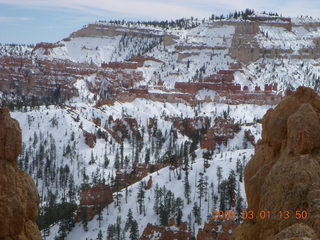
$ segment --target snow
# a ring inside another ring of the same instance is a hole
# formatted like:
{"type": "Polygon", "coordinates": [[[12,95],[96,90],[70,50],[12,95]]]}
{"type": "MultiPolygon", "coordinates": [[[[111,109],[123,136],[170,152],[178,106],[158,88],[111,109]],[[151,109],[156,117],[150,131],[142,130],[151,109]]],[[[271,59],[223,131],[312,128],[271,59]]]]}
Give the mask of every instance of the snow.
{"type": "MultiPolygon", "coordinates": [[[[260,26],[260,31],[264,33],[264,35],[268,35],[265,37],[261,36],[263,35],[258,35],[257,37],[260,43],[260,47],[268,49],[272,48],[277,49],[282,49],[293,50],[293,53],[298,54],[298,50],[304,48],[314,47],[314,45],[312,39],[311,39],[300,37],[293,32],[291,32],[285,29],[286,28],[272,26],[266,25],[268,26],[260,26]]],[[[301,29],[299,29],[299,33],[302,33],[301,29]]]]}
{"type": "MultiPolygon", "coordinates": [[[[96,237],[100,229],[102,230],[104,236],[108,236],[106,230],[109,224],[116,224],[117,215],[121,217],[122,222],[121,226],[124,227],[128,210],[132,209],[134,219],[139,223],[139,233],[141,234],[148,223],[158,224],[158,216],[153,212],[154,198],[154,192],[155,186],[164,187],[174,193],[176,198],[177,197],[184,199],[183,182],[185,172],[182,170],[182,180],[178,180],[177,176],[171,171],[167,167],[144,178],[141,180],[146,182],[152,175],[153,183],[152,188],[145,193],[145,206],[146,210],[145,214],[139,215],[136,199],[139,187],[139,181],[128,188],[129,192],[128,203],[125,202],[125,190],[122,191],[121,208],[116,207],[113,203],[109,205],[108,209],[104,209],[102,213],[103,219],[101,222],[101,227],[99,227],[99,222],[96,216],[88,225],[89,231],[87,232],[83,230],[82,223],[78,223],[68,236],[67,239],[84,239],[88,239],[96,237]],[[171,181],[169,181],[169,174],[171,174],[171,181]]],[[[218,166],[222,168],[222,179],[226,179],[230,171],[236,169],[236,160],[248,160],[253,153],[253,149],[246,150],[241,150],[226,152],[214,156],[210,162],[210,166],[204,174],[204,177],[208,177],[208,183],[213,182],[214,188],[209,190],[209,197],[213,190],[216,195],[217,193],[217,178],[216,174],[218,166]]],[[[184,203],[183,213],[184,211],[183,221],[187,221],[187,215],[192,212],[193,203],[197,201],[198,203],[195,184],[199,177],[199,173],[203,171],[203,161],[200,156],[202,156],[202,150],[197,151],[197,159],[189,172],[189,181],[192,187],[191,196],[191,203],[189,204],[184,203]]],[[[207,219],[208,214],[217,209],[214,209],[210,199],[208,202],[202,201],[203,206],[201,210],[201,216],[203,222],[207,219]]],[[[241,195],[245,198],[244,185],[240,182],[241,195]]],[[[200,225],[195,225],[196,233],[202,226],[200,225]]],[[[47,239],[54,239],[54,231],[47,239]]]]}
{"type": "MultiPolygon", "coordinates": [[[[79,78],[74,85],[80,95],[71,99],[65,107],[52,106],[20,112],[13,112],[12,116],[18,120],[23,131],[23,153],[20,159],[22,164],[28,152],[30,159],[37,159],[42,146],[57,177],[60,177],[59,169],[68,165],[77,189],[84,182],[83,173],[88,176],[90,185],[95,177],[105,178],[107,183],[111,183],[110,176],[115,174],[115,155],[120,146],[105,128],[113,129],[114,122],[109,123],[109,118],[121,120],[131,118],[136,119],[140,133],[144,128],[143,144],[138,161],[143,162],[146,150],[151,148],[152,137],[148,132],[149,118],[156,118],[158,129],[166,139],[158,155],[151,153],[151,163],[165,155],[169,146],[169,137],[173,124],[170,118],[182,118],[207,117],[212,124],[216,118],[221,117],[227,112],[229,117],[241,125],[240,131],[225,145],[218,145],[209,167],[204,174],[213,185],[209,192],[217,194],[218,181],[216,175],[219,166],[222,170],[222,179],[228,178],[230,171],[236,169],[237,160],[245,165],[254,153],[254,145],[244,142],[246,129],[250,131],[258,142],[262,131],[260,121],[268,109],[275,106],[250,104],[232,105],[210,102],[205,102],[195,106],[184,103],[166,103],[137,98],[130,102],[116,102],[112,105],[95,107],[97,97],[89,89],[90,84],[94,85],[97,80],[95,74],[79,78]],[[107,140],[98,138],[93,148],[86,146],[83,132],[95,133],[99,130],[108,136],[107,140]],[[72,153],[66,156],[65,152],[67,145],[71,147],[72,153]],[[101,126],[97,126],[93,121],[97,118],[101,118],[101,126]],[[105,155],[110,161],[108,167],[104,167],[105,155]],[[52,150],[56,149],[55,157],[50,158],[52,150]],[[92,154],[96,160],[94,164],[90,163],[92,154]]],[[[206,70],[200,76],[204,78],[230,68],[230,64],[236,62],[229,54],[236,26],[229,23],[243,21],[242,19],[228,21],[207,21],[192,29],[171,28],[166,30],[141,24],[131,24],[134,33],[151,31],[156,36],[145,38],[138,35],[122,37],[125,35],[97,37],[71,37],[69,41],[63,40],[58,43],[64,46],[53,48],[48,56],[43,55],[41,48],[32,53],[32,48],[0,46],[0,55],[5,55],[12,51],[9,55],[27,55],[51,59],[57,58],[100,65],[107,62],[129,60],[143,51],[146,46],[151,47],[142,55],[152,57],[161,61],[145,61],[144,65],[136,70],[142,72],[144,80],[136,83],[135,87],[146,86],[151,94],[181,94],[173,89],[176,82],[192,82],[201,68],[206,70]],[[159,36],[163,34],[177,36],[173,45],[165,45],[157,41],[159,36]],[[159,81],[164,81],[164,86],[160,89],[156,86],[159,81]]],[[[307,18],[293,19],[292,31],[271,24],[284,22],[280,20],[272,20],[260,25],[260,31],[255,37],[261,50],[275,55],[265,54],[256,61],[242,65],[242,70],[234,73],[234,83],[240,85],[242,89],[246,86],[252,93],[258,85],[263,91],[265,84],[277,84],[277,93],[284,94],[286,90],[300,86],[316,87],[320,80],[320,60],[309,56],[307,51],[314,51],[318,46],[317,40],[320,36],[320,28],[317,21],[307,18]]],[[[183,170],[181,180],[167,167],[145,177],[142,181],[146,182],[151,175],[153,179],[153,187],[145,193],[146,214],[140,215],[137,210],[136,198],[140,182],[130,185],[128,202],[121,198],[121,209],[112,204],[103,211],[103,219],[101,229],[105,238],[108,225],[115,223],[117,216],[121,217],[123,228],[129,208],[133,210],[134,219],[138,221],[140,235],[148,223],[159,224],[159,219],[153,210],[155,186],[164,187],[185,200],[183,187],[185,172],[183,170]]],[[[44,206],[49,191],[58,192],[58,202],[62,199],[63,192],[67,189],[57,181],[47,183],[42,175],[47,161],[44,157],[37,167],[30,164],[23,167],[36,181],[44,206]]],[[[199,201],[195,188],[199,173],[203,171],[203,150],[197,148],[195,162],[189,172],[189,181],[192,186],[192,199],[190,205],[184,200],[183,221],[188,221],[188,216],[192,211],[193,203],[199,201]]],[[[100,229],[97,217],[88,223],[89,232],[85,232],[79,222],[66,239],[95,239],[100,229]]],[[[215,91],[204,89],[195,94],[198,100],[213,99],[219,94],[215,91]]],[[[204,202],[201,211],[202,224],[206,220],[207,216],[215,208],[210,198],[209,202],[204,202]]],[[[132,159],[134,144],[127,138],[124,142],[124,156],[132,159]]],[[[113,26],[119,31],[127,34],[128,26],[98,22],[97,28],[113,26]]],[[[58,234],[59,222],[50,227],[50,235],[47,239],[54,239],[58,234]]],[[[178,132],[177,146],[191,139],[178,132]]],[[[245,199],[244,182],[239,182],[240,195],[245,199]]],[[[124,171],[130,172],[133,167],[129,164],[124,171]]],[[[202,225],[195,224],[195,234],[202,225]]],[[[123,121],[124,125],[128,127],[128,123],[123,121]]],[[[79,204],[79,194],[76,199],[79,204]]]]}
{"type": "MultiPolygon", "coordinates": [[[[104,139],[98,139],[94,149],[89,148],[85,143],[85,139],[80,128],[81,122],[83,130],[93,133],[98,129],[106,131],[102,128],[97,126],[92,122],[94,118],[100,117],[103,126],[111,115],[115,119],[121,119],[125,116],[135,118],[139,124],[139,128],[147,128],[149,118],[157,117],[158,121],[158,128],[167,139],[158,156],[151,155],[152,161],[166,153],[169,143],[167,134],[172,126],[172,122],[166,120],[166,116],[187,118],[198,116],[209,116],[213,121],[215,117],[222,116],[224,112],[229,112],[230,117],[241,123],[253,123],[256,119],[260,119],[270,106],[246,105],[233,105],[210,103],[204,103],[196,109],[188,104],[176,103],[164,103],[142,99],[135,99],[134,101],[123,103],[117,102],[112,106],[104,106],[96,108],[89,104],[78,102],[62,108],[54,106],[42,107],[38,110],[30,110],[26,112],[13,112],[12,116],[18,120],[23,131],[23,138],[24,148],[21,160],[26,156],[28,150],[30,158],[34,159],[43,143],[48,143],[44,145],[45,152],[51,153],[53,143],[56,149],[56,159],[51,163],[56,165],[56,169],[68,165],[77,188],[83,183],[82,172],[85,171],[90,183],[94,176],[106,177],[115,173],[114,162],[116,152],[113,150],[120,147],[119,143],[110,144],[111,134],[107,143],[104,139]],[[67,145],[71,146],[73,154],[65,156],[63,151],[67,145]],[[111,162],[107,168],[103,167],[105,153],[111,162]],[[96,158],[95,164],[89,164],[92,152],[96,158]],[[73,131],[75,140],[70,139],[73,131]],[[39,140],[35,143],[35,133],[39,140]]],[[[253,146],[249,144],[247,149],[243,149],[244,130],[250,129],[258,141],[261,133],[260,123],[249,126],[243,125],[241,130],[226,146],[222,145],[218,148],[206,173],[210,182],[213,181],[215,192],[217,185],[216,172],[219,165],[222,169],[223,178],[227,178],[231,169],[235,169],[237,159],[243,161],[244,157],[248,161],[253,153],[253,146]]],[[[113,224],[118,214],[124,222],[129,207],[134,211],[134,217],[139,223],[139,231],[142,232],[147,223],[158,223],[158,219],[152,209],[154,189],[147,191],[146,197],[147,211],[146,216],[139,215],[136,211],[136,196],[139,183],[129,186],[132,192],[127,205],[122,199],[121,213],[113,204],[109,206],[109,216],[104,209],[103,232],[104,236],[108,225],[113,224]]],[[[172,181],[168,181],[169,169],[165,168],[153,174],[153,185],[165,186],[174,193],[176,197],[183,197],[183,175],[180,181],[171,171],[172,181]]],[[[42,205],[44,205],[48,189],[53,192],[57,190],[61,199],[64,187],[54,182],[47,184],[43,178],[38,176],[38,171],[32,170],[31,165],[25,169],[35,179],[42,199],[42,205]]],[[[77,224],[68,237],[68,239],[78,239],[95,238],[99,230],[96,219],[88,223],[89,232],[84,232],[81,224],[77,224]]],[[[197,150],[197,158],[189,175],[190,181],[193,185],[197,174],[203,170],[202,150],[197,150]]],[[[145,150],[151,145],[147,132],[144,137],[144,146],[141,152],[140,159],[144,159],[145,150]]],[[[129,142],[124,141],[124,155],[130,157],[132,147],[129,142]]],[[[185,204],[184,211],[184,221],[191,211],[193,204],[185,204]]],[[[49,229],[51,233],[49,239],[54,239],[59,227],[55,225],[49,229]]],[[[84,80],[78,80],[77,87],[85,89],[80,96],[86,96],[84,80]]],[[[203,222],[211,209],[211,204],[208,210],[205,206],[201,211],[203,222]]],[[[190,139],[179,133],[177,143],[179,144],[190,139]]],[[[241,194],[245,199],[244,186],[240,185],[241,194]]],[[[191,202],[197,201],[194,189],[191,196],[195,199],[191,202]]],[[[195,226],[196,231],[202,226],[195,226]]],[[[60,177],[58,169],[56,176],[60,177]]],[[[142,181],[148,181],[148,176],[142,181]]],[[[76,201],[79,202],[79,195],[76,201]]]]}
{"type": "Polygon", "coordinates": [[[203,89],[199,91],[198,92],[196,96],[197,99],[200,100],[205,100],[207,98],[211,98],[209,99],[214,100],[215,97],[219,95],[216,91],[205,89],[203,89]]]}

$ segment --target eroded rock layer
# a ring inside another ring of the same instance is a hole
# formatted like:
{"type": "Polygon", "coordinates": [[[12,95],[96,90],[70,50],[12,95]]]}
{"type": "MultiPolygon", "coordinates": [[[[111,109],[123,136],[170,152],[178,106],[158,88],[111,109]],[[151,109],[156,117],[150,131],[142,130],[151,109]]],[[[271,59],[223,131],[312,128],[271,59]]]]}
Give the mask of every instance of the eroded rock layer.
{"type": "Polygon", "coordinates": [[[21,131],[18,122],[10,117],[8,109],[4,108],[0,108],[0,240],[41,240],[40,232],[36,224],[36,219],[38,215],[38,211],[39,197],[36,186],[32,178],[24,172],[18,169],[17,158],[21,152],[22,144],[21,131]]]}
{"type": "Polygon", "coordinates": [[[238,227],[232,239],[251,240],[300,239],[319,239],[320,235],[320,98],[312,89],[301,87],[293,95],[281,101],[275,109],[269,109],[263,119],[263,129],[262,138],[255,147],[255,154],[245,169],[245,184],[248,203],[248,210],[252,210],[255,215],[254,219],[246,221],[238,227]],[[261,211],[270,211],[272,216],[262,219],[259,215],[261,211]],[[303,211],[308,214],[302,218],[299,214],[303,211]]]}

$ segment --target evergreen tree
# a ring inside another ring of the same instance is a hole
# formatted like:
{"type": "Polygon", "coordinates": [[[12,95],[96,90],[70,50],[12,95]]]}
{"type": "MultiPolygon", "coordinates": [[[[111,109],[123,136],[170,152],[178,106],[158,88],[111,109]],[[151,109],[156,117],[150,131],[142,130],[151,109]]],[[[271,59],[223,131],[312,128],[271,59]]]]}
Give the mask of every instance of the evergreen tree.
{"type": "Polygon", "coordinates": [[[105,151],[104,158],[104,168],[107,168],[110,162],[110,161],[107,156],[107,151],[105,151]]]}
{"type": "Polygon", "coordinates": [[[218,193],[220,193],[220,184],[222,176],[222,168],[219,166],[218,165],[217,171],[218,185],[218,193]]]}
{"type": "Polygon", "coordinates": [[[239,181],[242,182],[243,180],[243,166],[239,159],[237,159],[236,168],[236,172],[239,177],[239,181]]]}
{"type": "Polygon", "coordinates": [[[128,211],[127,218],[125,225],[125,226],[124,230],[127,231],[131,228],[133,221],[134,221],[132,212],[131,207],[128,211]]]}
{"type": "Polygon", "coordinates": [[[150,161],[150,150],[149,147],[146,151],[145,160],[145,164],[148,164],[150,161]]]}
{"type": "Polygon", "coordinates": [[[208,184],[203,175],[203,173],[199,173],[199,177],[197,186],[198,190],[199,202],[199,206],[201,210],[201,208],[202,198],[204,197],[206,192],[205,193],[206,189],[206,188],[208,184]]]}
{"type": "Polygon", "coordinates": [[[124,146],[123,141],[121,141],[120,148],[120,168],[123,168],[124,164],[124,146]]]}
{"type": "Polygon", "coordinates": [[[167,210],[163,203],[161,203],[159,209],[160,224],[163,226],[167,226],[168,224],[169,219],[168,208],[167,210]]]}
{"type": "Polygon", "coordinates": [[[113,187],[115,190],[116,197],[116,201],[115,203],[118,208],[120,205],[120,201],[122,196],[120,190],[120,179],[117,177],[115,177],[113,187]]]}
{"type": "Polygon", "coordinates": [[[120,167],[119,154],[118,149],[115,156],[114,167],[114,168],[118,170],[119,168],[120,170],[120,167]]]}
{"type": "Polygon", "coordinates": [[[194,202],[193,211],[192,209],[195,220],[195,224],[196,222],[199,226],[201,223],[201,212],[200,208],[197,203],[198,202],[194,202]]]}
{"type": "Polygon", "coordinates": [[[241,196],[240,194],[240,190],[238,186],[237,201],[236,207],[237,215],[240,216],[241,216],[241,214],[244,209],[244,200],[241,196]]]}
{"type": "Polygon", "coordinates": [[[67,224],[65,220],[62,220],[59,225],[59,234],[58,238],[55,239],[64,240],[67,236],[67,224]]]}
{"type": "Polygon", "coordinates": [[[87,212],[86,208],[83,208],[82,211],[82,222],[84,231],[86,231],[87,233],[88,229],[88,219],[87,212]]]}
{"type": "Polygon", "coordinates": [[[115,238],[115,228],[113,224],[109,224],[111,225],[108,225],[107,232],[107,239],[110,240],[114,240],[115,238]]]}
{"type": "Polygon", "coordinates": [[[118,216],[116,221],[115,228],[116,232],[115,230],[116,236],[116,240],[121,240],[121,218],[122,217],[118,216]]]}
{"type": "Polygon", "coordinates": [[[203,151],[204,166],[204,173],[206,170],[206,166],[208,166],[209,162],[210,159],[211,161],[212,157],[212,153],[209,151],[205,151],[204,153],[203,151]]]}
{"type": "Polygon", "coordinates": [[[234,171],[232,169],[231,171],[228,178],[227,185],[227,191],[229,202],[229,209],[230,209],[235,206],[236,198],[236,175],[234,171]]]}
{"type": "Polygon", "coordinates": [[[182,209],[183,211],[183,201],[182,199],[178,197],[175,201],[175,213],[177,226],[180,226],[182,219],[183,213],[182,209]]]}
{"type": "Polygon", "coordinates": [[[228,201],[227,196],[228,196],[227,191],[228,181],[224,180],[223,180],[220,185],[220,209],[221,211],[225,211],[227,206],[226,202],[228,201]]]}
{"type": "Polygon", "coordinates": [[[133,220],[130,228],[130,240],[138,240],[139,238],[139,231],[138,224],[136,220],[133,220]]]}
{"type": "Polygon", "coordinates": [[[158,182],[155,187],[154,202],[154,206],[153,208],[156,214],[158,215],[159,213],[160,204],[162,196],[162,194],[161,187],[159,190],[158,182]]]}
{"type": "Polygon", "coordinates": [[[97,219],[99,224],[99,228],[101,228],[101,221],[103,220],[102,209],[100,205],[98,207],[98,218],[97,219]]]}
{"type": "Polygon", "coordinates": [[[144,189],[144,184],[142,180],[139,185],[139,188],[137,196],[137,202],[139,206],[139,214],[141,215],[143,211],[144,203],[145,192],[144,189]]]}
{"type": "Polygon", "coordinates": [[[191,192],[191,187],[189,183],[188,174],[189,176],[189,172],[187,169],[185,172],[184,187],[184,195],[187,201],[187,204],[190,204],[191,200],[190,194],[191,192]]]}
{"type": "Polygon", "coordinates": [[[99,232],[97,236],[96,240],[103,240],[103,235],[101,230],[99,230],[99,232]]]}

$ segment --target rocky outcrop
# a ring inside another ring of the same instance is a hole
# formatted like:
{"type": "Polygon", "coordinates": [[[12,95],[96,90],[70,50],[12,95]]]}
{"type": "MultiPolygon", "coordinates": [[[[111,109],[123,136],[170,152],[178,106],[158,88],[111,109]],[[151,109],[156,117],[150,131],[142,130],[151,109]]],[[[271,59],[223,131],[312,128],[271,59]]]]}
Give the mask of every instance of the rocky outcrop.
{"type": "Polygon", "coordinates": [[[150,176],[146,186],[145,187],[146,191],[147,190],[151,189],[153,181],[152,180],[152,176],[150,176]]]}
{"type": "Polygon", "coordinates": [[[248,204],[248,210],[252,210],[256,217],[251,220],[246,220],[237,230],[232,239],[243,240],[301,239],[320,239],[320,233],[320,119],[320,98],[312,89],[299,87],[296,92],[279,103],[275,109],[269,109],[263,119],[263,125],[262,140],[258,141],[255,150],[255,154],[245,168],[245,185],[248,204]],[[270,211],[271,216],[264,219],[259,218],[260,211],[270,211]],[[301,218],[300,211],[304,211],[308,215],[301,218]],[[287,211],[286,216],[281,216],[280,211],[287,211]]]}
{"type": "Polygon", "coordinates": [[[91,149],[92,147],[93,149],[96,144],[96,136],[93,134],[86,131],[83,131],[83,134],[85,138],[85,142],[87,146],[88,145],[91,149]]]}
{"type": "Polygon", "coordinates": [[[80,198],[80,205],[75,218],[76,221],[79,222],[85,218],[86,219],[90,221],[97,214],[106,206],[113,202],[113,197],[112,188],[109,186],[101,184],[100,184],[85,190],[81,193],[80,198]]]}
{"type": "Polygon", "coordinates": [[[230,237],[235,227],[239,225],[239,223],[233,220],[224,220],[222,221],[212,221],[205,223],[204,228],[200,228],[197,235],[197,240],[228,240],[230,237]]]}
{"type": "Polygon", "coordinates": [[[144,230],[142,235],[139,240],[191,240],[192,238],[192,233],[188,231],[187,224],[186,222],[180,224],[180,226],[176,226],[176,225],[175,221],[170,221],[170,222],[168,226],[157,226],[149,223],[144,230]]]}
{"type": "Polygon", "coordinates": [[[111,187],[104,185],[97,185],[97,186],[90,188],[85,191],[81,193],[80,201],[80,205],[84,206],[85,205],[96,206],[100,205],[101,206],[105,206],[113,202],[112,190],[111,187]]]}
{"type": "Polygon", "coordinates": [[[255,143],[255,138],[250,129],[246,130],[244,132],[244,137],[246,140],[246,141],[250,142],[254,147],[255,143]]]}
{"type": "Polygon", "coordinates": [[[17,159],[22,149],[22,142],[21,131],[18,122],[10,117],[9,111],[5,108],[1,108],[0,111],[0,240],[40,240],[41,238],[39,230],[36,224],[36,220],[38,213],[39,197],[36,186],[32,178],[24,172],[18,169],[18,164],[17,159]]]}
{"type": "Polygon", "coordinates": [[[219,145],[223,144],[226,146],[229,140],[234,138],[235,134],[239,132],[241,128],[239,124],[234,122],[234,120],[227,118],[225,118],[219,117],[215,119],[214,124],[204,135],[200,142],[200,147],[203,149],[211,150],[215,150],[217,144],[219,145]]]}

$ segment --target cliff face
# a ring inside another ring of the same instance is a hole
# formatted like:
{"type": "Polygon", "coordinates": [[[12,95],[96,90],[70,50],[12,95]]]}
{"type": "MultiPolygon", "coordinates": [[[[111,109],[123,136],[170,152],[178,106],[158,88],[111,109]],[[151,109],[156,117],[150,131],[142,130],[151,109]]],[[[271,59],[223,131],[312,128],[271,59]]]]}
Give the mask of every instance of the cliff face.
{"type": "Polygon", "coordinates": [[[9,111],[5,108],[1,108],[0,111],[0,240],[41,240],[40,232],[35,222],[38,215],[39,196],[34,182],[32,178],[24,172],[18,169],[17,159],[21,151],[22,140],[21,135],[21,131],[18,122],[10,117],[9,111]]]}
{"type": "Polygon", "coordinates": [[[284,239],[304,239],[303,237],[310,239],[319,239],[320,235],[320,116],[320,97],[311,89],[300,87],[293,95],[280,102],[276,108],[268,110],[263,120],[263,129],[262,138],[256,146],[255,154],[245,169],[245,184],[248,203],[248,209],[253,211],[257,215],[262,211],[271,211],[271,218],[262,219],[258,215],[255,219],[246,221],[237,229],[233,239],[263,240],[284,239]],[[299,211],[307,211],[308,215],[306,219],[299,219],[299,211]],[[289,211],[289,215],[280,217],[279,211],[289,211]]]}

